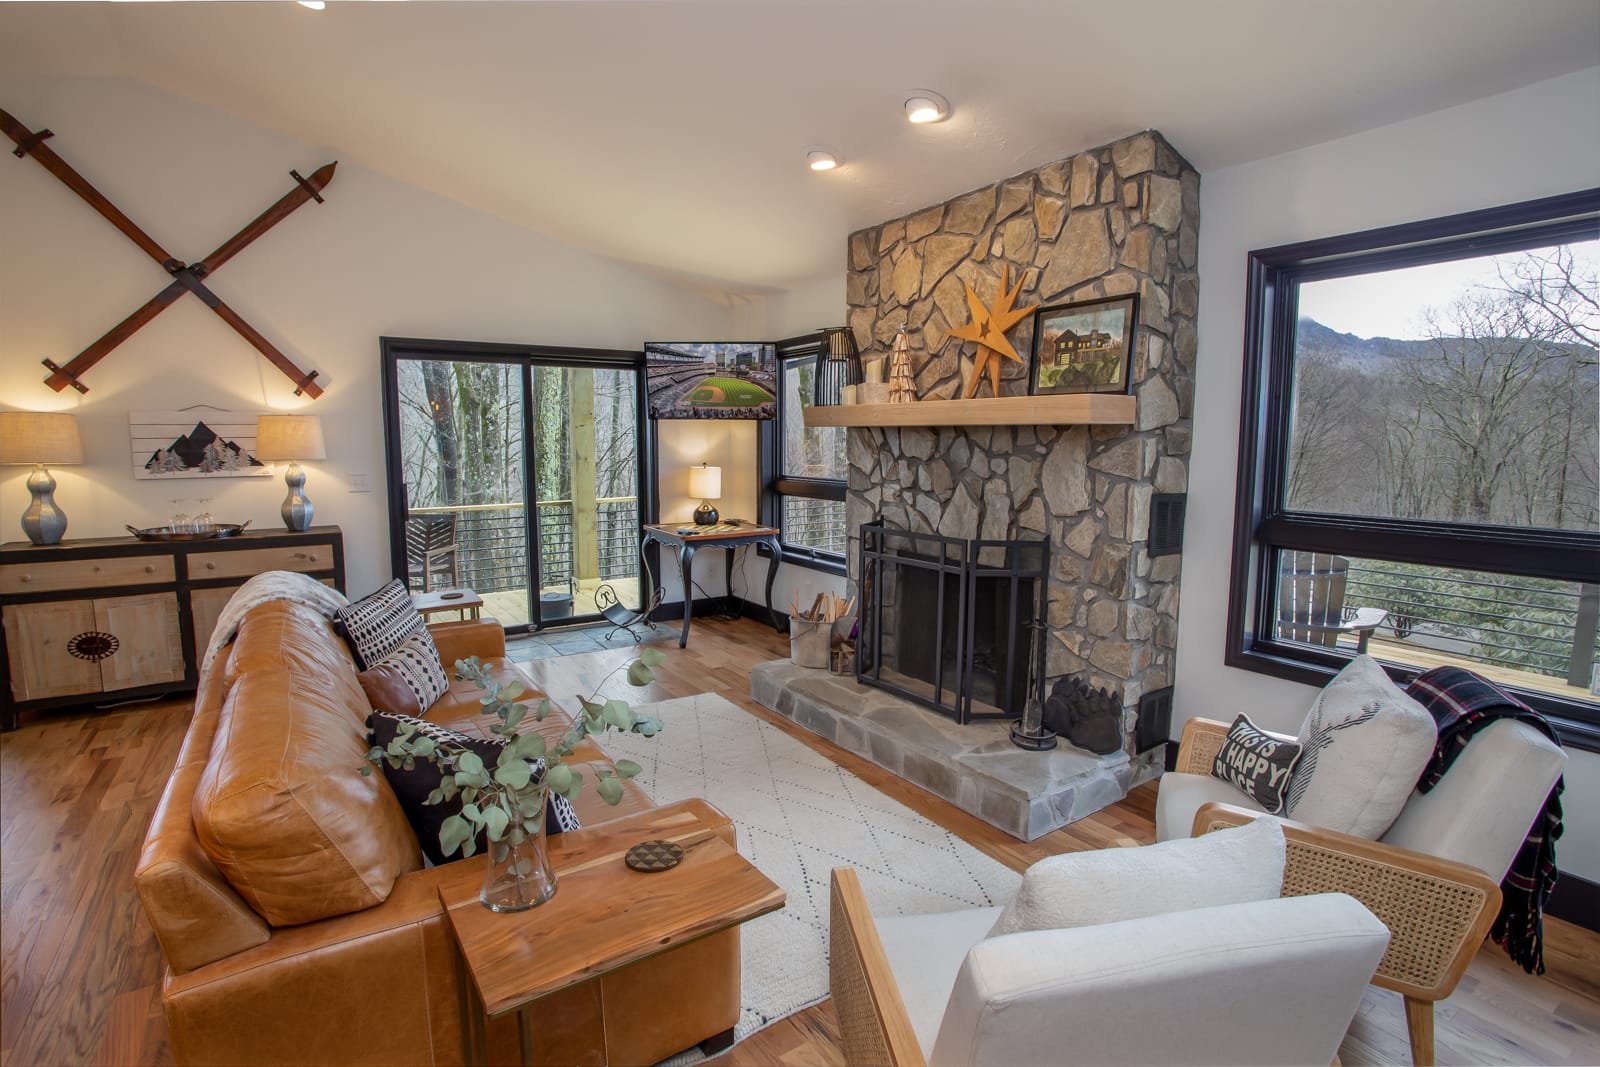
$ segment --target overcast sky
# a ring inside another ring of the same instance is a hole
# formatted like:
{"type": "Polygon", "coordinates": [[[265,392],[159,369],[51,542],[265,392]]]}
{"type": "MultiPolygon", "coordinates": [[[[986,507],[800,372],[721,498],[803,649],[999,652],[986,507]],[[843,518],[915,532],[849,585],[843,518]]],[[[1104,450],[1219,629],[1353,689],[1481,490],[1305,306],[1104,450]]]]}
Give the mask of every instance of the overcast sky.
{"type": "MultiPolygon", "coordinates": [[[[1425,313],[1430,307],[1444,311],[1456,298],[1477,284],[1499,285],[1494,265],[1496,257],[1512,263],[1518,256],[1484,257],[1302,284],[1299,294],[1299,313],[1335,330],[1365,338],[1382,337],[1409,340],[1427,337],[1425,313]]],[[[1600,268],[1600,240],[1571,244],[1591,278],[1600,268]]]]}

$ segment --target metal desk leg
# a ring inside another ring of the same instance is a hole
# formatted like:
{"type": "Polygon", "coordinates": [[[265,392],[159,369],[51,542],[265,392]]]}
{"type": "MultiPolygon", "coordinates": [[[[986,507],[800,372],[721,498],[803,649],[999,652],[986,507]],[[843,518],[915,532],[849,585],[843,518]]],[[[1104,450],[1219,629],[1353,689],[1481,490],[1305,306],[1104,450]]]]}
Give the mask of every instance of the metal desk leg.
{"type": "Polygon", "coordinates": [[[728,546],[724,548],[725,570],[725,590],[723,616],[739,614],[733,605],[732,580],[735,560],[738,553],[738,546],[728,546]]]}
{"type": "Polygon", "coordinates": [[[691,568],[696,549],[694,545],[685,542],[680,545],[679,553],[683,590],[684,617],[680,640],[680,649],[686,647],[692,621],[693,601],[693,587],[691,577],[691,568]]]}
{"type": "Polygon", "coordinates": [[[770,537],[765,541],[771,552],[769,561],[765,592],[766,603],[772,623],[776,631],[781,634],[785,629],[779,620],[773,604],[773,589],[779,566],[781,553],[781,547],[776,537],[770,537]]]}

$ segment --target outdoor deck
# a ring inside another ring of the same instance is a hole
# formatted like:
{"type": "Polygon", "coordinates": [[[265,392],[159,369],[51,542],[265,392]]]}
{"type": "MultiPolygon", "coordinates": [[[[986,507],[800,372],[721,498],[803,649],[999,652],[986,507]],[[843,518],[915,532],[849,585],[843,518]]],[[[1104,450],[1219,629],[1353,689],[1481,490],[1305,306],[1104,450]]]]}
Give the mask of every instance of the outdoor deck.
{"type": "MultiPolygon", "coordinates": [[[[521,589],[479,593],[484,601],[483,614],[494,618],[507,627],[528,624],[530,620],[527,593],[521,589]]],[[[596,591],[603,582],[599,579],[581,579],[575,585],[572,616],[592,615],[598,613],[595,597],[596,591]]],[[[610,583],[627,605],[637,609],[636,598],[636,580],[623,579],[610,583]]]]}
{"type": "MultiPolygon", "coordinates": [[[[1576,700],[1596,702],[1600,699],[1588,689],[1572,685],[1562,678],[1506,666],[1492,664],[1423,647],[1399,639],[1378,637],[1375,633],[1369,644],[1369,653],[1379,659],[1418,667],[1425,670],[1440,666],[1458,666],[1466,668],[1497,684],[1522,688],[1576,700]]],[[[1355,642],[1351,640],[1348,645],[1353,651],[1355,642]]]]}

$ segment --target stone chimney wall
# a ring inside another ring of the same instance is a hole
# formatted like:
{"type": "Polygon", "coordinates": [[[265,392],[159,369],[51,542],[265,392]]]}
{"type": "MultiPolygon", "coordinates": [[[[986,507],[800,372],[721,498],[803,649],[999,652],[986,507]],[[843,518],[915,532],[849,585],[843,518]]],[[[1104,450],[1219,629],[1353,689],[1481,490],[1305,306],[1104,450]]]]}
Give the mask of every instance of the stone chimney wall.
{"type": "MultiPolygon", "coordinates": [[[[847,317],[865,359],[887,355],[897,329],[907,329],[919,396],[956,397],[971,364],[975,347],[948,334],[969,319],[964,282],[987,304],[997,295],[1003,266],[1024,283],[1016,306],[1055,304],[1138,293],[1140,317],[1131,376],[1139,410],[1134,426],[850,429],[848,525],[852,578],[858,563],[859,527],[877,518],[910,530],[971,539],[1050,538],[1048,677],[1087,672],[1089,682],[1120,694],[1130,738],[1139,695],[1172,682],[1181,555],[1149,558],[1146,551],[1151,494],[1185,491],[1191,436],[1198,286],[1199,173],[1156,131],[1147,131],[857,232],[848,237],[847,317]]],[[[1002,392],[1026,395],[1032,364],[1033,316],[1007,334],[1025,363],[1004,362],[1002,392]]]]}

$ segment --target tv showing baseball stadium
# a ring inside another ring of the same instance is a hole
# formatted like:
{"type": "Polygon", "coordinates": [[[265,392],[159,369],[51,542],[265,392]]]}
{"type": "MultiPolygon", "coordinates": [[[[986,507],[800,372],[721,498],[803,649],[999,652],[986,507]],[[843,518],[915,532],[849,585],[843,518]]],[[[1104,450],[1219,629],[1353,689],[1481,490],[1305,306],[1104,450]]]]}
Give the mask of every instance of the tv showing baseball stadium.
{"type": "Polygon", "coordinates": [[[661,419],[772,419],[776,417],[776,346],[762,342],[705,342],[701,343],[646,343],[645,348],[650,417],[661,419]]]}

